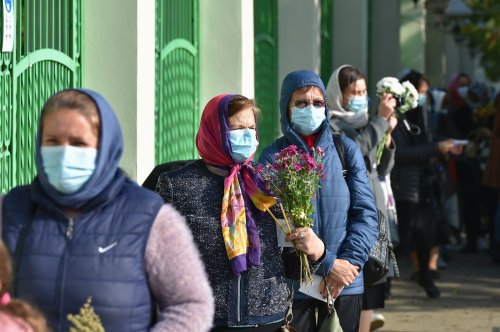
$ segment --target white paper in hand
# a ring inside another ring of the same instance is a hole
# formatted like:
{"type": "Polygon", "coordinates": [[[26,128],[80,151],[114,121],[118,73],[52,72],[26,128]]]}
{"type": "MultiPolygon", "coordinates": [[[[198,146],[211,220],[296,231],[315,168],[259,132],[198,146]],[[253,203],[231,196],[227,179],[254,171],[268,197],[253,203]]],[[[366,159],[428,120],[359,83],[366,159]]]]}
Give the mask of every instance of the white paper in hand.
{"type": "Polygon", "coordinates": [[[457,140],[456,138],[453,143],[455,144],[453,145],[465,145],[469,143],[469,141],[465,139],[457,140]]]}
{"type": "Polygon", "coordinates": [[[312,284],[310,284],[306,286],[305,282],[302,282],[301,287],[300,285],[299,291],[307,295],[322,301],[326,303],[327,301],[320,292],[320,284],[323,279],[323,278],[317,275],[313,275],[312,278],[312,284]]]}
{"type": "MultiPolygon", "coordinates": [[[[293,245],[292,243],[285,240],[286,235],[283,232],[277,224],[276,226],[277,238],[279,247],[293,247],[293,245]]],[[[280,224],[282,225],[285,230],[288,230],[288,227],[284,219],[277,219],[280,224]]],[[[294,229],[292,225],[290,225],[292,231],[294,229]]]]}

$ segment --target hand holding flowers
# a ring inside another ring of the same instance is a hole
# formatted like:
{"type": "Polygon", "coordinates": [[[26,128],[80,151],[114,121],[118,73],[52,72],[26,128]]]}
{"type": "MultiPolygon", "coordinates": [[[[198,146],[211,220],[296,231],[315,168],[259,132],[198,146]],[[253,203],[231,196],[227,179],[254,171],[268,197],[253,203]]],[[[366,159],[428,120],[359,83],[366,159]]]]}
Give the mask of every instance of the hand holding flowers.
{"type": "Polygon", "coordinates": [[[294,244],[295,249],[305,253],[311,261],[315,261],[319,260],[324,252],[325,248],[323,241],[319,239],[312,229],[308,227],[298,227],[293,230],[292,233],[286,235],[285,240],[294,244]]]}
{"type": "MultiPolygon", "coordinates": [[[[401,83],[394,77],[384,77],[376,85],[376,91],[377,95],[382,96],[389,93],[396,99],[397,103],[395,115],[397,117],[404,113],[417,107],[419,94],[413,85],[408,81],[401,83]]],[[[377,164],[379,164],[381,159],[384,148],[386,145],[389,138],[389,132],[387,132],[377,147],[377,164]]],[[[405,123],[407,127],[409,126],[405,123]]]]}

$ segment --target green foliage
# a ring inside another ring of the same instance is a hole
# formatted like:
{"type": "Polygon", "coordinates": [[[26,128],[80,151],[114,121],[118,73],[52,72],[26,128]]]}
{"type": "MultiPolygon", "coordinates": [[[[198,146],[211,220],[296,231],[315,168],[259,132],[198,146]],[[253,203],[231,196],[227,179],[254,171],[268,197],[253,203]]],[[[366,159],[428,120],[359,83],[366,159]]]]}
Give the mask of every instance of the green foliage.
{"type": "Polygon", "coordinates": [[[93,298],[89,297],[84,305],[80,309],[79,313],[74,315],[72,314],[68,314],[67,318],[70,322],[72,326],[69,331],[72,332],[105,332],[105,330],[98,315],[96,314],[92,305],[92,299],[93,298]]]}
{"type": "Polygon", "coordinates": [[[476,48],[480,51],[481,55],[480,61],[489,79],[495,81],[500,80],[500,62],[497,60],[500,59],[500,0],[466,0],[467,4],[473,9],[474,13],[470,19],[470,22],[464,26],[461,33],[467,38],[469,48],[476,48]]]}

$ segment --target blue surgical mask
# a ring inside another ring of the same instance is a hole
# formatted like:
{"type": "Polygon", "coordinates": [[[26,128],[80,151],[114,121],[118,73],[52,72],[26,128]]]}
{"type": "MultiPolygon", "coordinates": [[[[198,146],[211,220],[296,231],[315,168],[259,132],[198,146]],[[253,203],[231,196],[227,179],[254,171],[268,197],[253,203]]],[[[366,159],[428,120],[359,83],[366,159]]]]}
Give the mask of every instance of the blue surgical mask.
{"type": "Polygon", "coordinates": [[[306,135],[310,135],[316,132],[320,127],[322,123],[326,118],[325,111],[325,107],[314,107],[313,105],[309,105],[309,106],[305,108],[301,108],[295,107],[291,108],[291,123],[294,124],[299,133],[306,135]]]}
{"type": "Polygon", "coordinates": [[[427,100],[427,96],[425,95],[419,95],[418,100],[418,105],[422,107],[426,105],[427,100]]]}
{"type": "Polygon", "coordinates": [[[353,96],[349,97],[348,106],[347,104],[347,109],[352,112],[357,113],[368,110],[368,100],[366,95],[362,96],[353,96]]]}
{"type": "Polygon", "coordinates": [[[42,165],[49,182],[55,189],[64,194],[71,194],[77,192],[87,182],[94,172],[96,165],[97,149],[93,148],[69,146],[42,146],[41,151],[42,165]]]}
{"type": "Polygon", "coordinates": [[[258,143],[255,129],[243,128],[245,129],[238,129],[230,131],[230,142],[232,150],[232,156],[233,160],[237,163],[242,163],[249,159],[255,152],[258,146],[258,143]]]}

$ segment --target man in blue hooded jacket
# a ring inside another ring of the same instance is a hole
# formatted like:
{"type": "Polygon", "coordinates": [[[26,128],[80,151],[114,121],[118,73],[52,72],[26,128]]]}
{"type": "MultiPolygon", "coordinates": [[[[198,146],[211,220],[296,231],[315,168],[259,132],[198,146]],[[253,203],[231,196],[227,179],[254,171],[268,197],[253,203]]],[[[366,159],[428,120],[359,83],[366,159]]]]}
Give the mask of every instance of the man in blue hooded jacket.
{"type": "MultiPolygon", "coordinates": [[[[377,236],[377,213],[362,155],[356,143],[344,136],[340,139],[344,147],[347,166],[347,178],[343,177],[342,167],[327,120],[326,90],[323,83],[317,74],[308,70],[299,70],[288,74],[282,84],[280,100],[281,127],[283,135],[264,150],[258,162],[264,164],[273,164],[275,154],[290,145],[295,145],[303,151],[310,151],[311,147],[319,146],[325,150],[323,161],[326,177],[322,179],[314,201],[313,229],[325,244],[325,251],[316,274],[326,277],[331,291],[336,298],[335,305],[343,331],[358,331],[362,300],[362,295],[364,290],[362,269],[377,236]]],[[[296,291],[294,296],[292,325],[299,331],[316,331],[326,317],[327,309],[326,303],[312,298],[296,291]],[[319,309],[318,320],[315,314],[315,308],[319,309]]]]}

